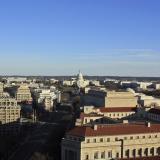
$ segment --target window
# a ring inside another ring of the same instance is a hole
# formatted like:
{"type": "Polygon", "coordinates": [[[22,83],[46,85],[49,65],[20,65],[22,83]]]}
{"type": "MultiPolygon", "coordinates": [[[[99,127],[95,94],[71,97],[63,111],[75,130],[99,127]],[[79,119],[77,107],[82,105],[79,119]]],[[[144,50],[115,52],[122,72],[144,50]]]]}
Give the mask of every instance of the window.
{"type": "Polygon", "coordinates": [[[112,151],[109,151],[108,154],[108,158],[112,158],[112,151]]]}
{"type": "Polygon", "coordinates": [[[110,142],[110,138],[107,138],[107,142],[110,142]]]}
{"type": "Polygon", "coordinates": [[[118,141],[118,137],[117,138],[116,136],[115,141],[118,141]]]}
{"type": "Polygon", "coordinates": [[[157,138],[157,135],[155,135],[155,138],[157,138]]]}
{"type": "Polygon", "coordinates": [[[98,152],[95,152],[94,155],[94,159],[98,159],[98,152]]]}
{"type": "Polygon", "coordinates": [[[129,157],[129,149],[125,151],[125,156],[128,157],[129,157]]]}
{"type": "Polygon", "coordinates": [[[145,139],[145,136],[141,137],[144,139],[145,139]]]}
{"type": "Polygon", "coordinates": [[[100,142],[103,142],[103,138],[100,138],[100,142]]]}
{"type": "Polygon", "coordinates": [[[89,156],[88,153],[85,157],[85,160],[89,160],[89,156]]]}
{"type": "Polygon", "coordinates": [[[131,135],[130,139],[132,140],[133,138],[131,135]]]}
{"type": "Polygon", "coordinates": [[[144,151],[145,156],[148,156],[148,149],[147,147],[144,151]]]}
{"type": "Polygon", "coordinates": [[[90,139],[87,139],[87,143],[90,143],[90,139]]]}
{"type": "Polygon", "coordinates": [[[138,155],[141,156],[142,156],[142,149],[139,149],[138,151],[138,155]]]}
{"type": "Polygon", "coordinates": [[[150,153],[153,157],[154,155],[154,150],[153,146],[150,150],[150,153]]]}
{"type": "Polygon", "coordinates": [[[124,137],[124,140],[127,140],[127,137],[124,137]]]}
{"type": "Polygon", "coordinates": [[[160,155],[160,147],[158,148],[157,149],[157,154],[160,155]]]}
{"type": "Polygon", "coordinates": [[[96,143],[96,139],[93,139],[93,142],[96,143]]]}
{"type": "Polygon", "coordinates": [[[101,158],[104,159],[105,157],[105,152],[101,152],[101,158]]]}
{"type": "Polygon", "coordinates": [[[135,137],[138,139],[139,139],[139,136],[135,137]]]}
{"type": "Polygon", "coordinates": [[[136,149],[133,149],[132,153],[133,157],[136,157],[136,149]]]}
{"type": "Polygon", "coordinates": [[[119,158],[119,153],[117,151],[116,156],[116,158],[119,158]]]}
{"type": "Polygon", "coordinates": [[[149,135],[149,138],[151,138],[151,135],[149,135]]]}

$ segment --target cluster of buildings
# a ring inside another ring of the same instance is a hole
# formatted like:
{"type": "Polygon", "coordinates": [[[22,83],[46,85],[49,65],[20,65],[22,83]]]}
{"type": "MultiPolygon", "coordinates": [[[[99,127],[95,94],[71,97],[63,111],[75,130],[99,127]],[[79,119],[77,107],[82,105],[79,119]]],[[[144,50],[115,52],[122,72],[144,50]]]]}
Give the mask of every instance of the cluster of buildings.
{"type": "Polygon", "coordinates": [[[137,94],[131,90],[123,91],[109,91],[102,89],[92,89],[87,91],[86,99],[88,106],[84,106],[79,118],[76,121],[76,126],[71,130],[67,132],[65,136],[62,140],[61,147],[61,154],[62,160],[71,160],[69,159],[78,160],[117,160],[140,159],[146,158],[155,159],[160,156],[160,143],[160,107],[152,105],[151,106],[143,105],[139,105],[141,95],[137,94]]]}
{"type": "Polygon", "coordinates": [[[61,101],[61,92],[57,90],[55,89],[57,88],[52,88],[52,87],[49,89],[45,89],[41,88],[37,89],[34,90],[34,94],[36,98],[36,100],[41,107],[42,105],[45,109],[45,110],[49,111],[53,111],[53,107],[55,100],[58,103],[62,102],[61,101]]]}
{"type": "Polygon", "coordinates": [[[84,88],[89,85],[100,86],[100,82],[96,80],[88,80],[84,79],[84,78],[81,72],[79,72],[79,75],[78,73],[77,78],[71,78],[71,80],[64,80],[62,83],[64,84],[62,85],[71,86],[75,85],[79,88],[84,88]]]}

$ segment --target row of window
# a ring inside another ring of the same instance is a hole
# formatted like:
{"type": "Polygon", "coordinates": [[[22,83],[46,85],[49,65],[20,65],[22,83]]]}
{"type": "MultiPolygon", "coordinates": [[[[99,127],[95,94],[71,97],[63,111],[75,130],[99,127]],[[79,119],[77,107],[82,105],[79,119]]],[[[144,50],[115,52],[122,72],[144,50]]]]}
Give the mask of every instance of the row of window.
{"type": "Polygon", "coordinates": [[[134,113],[120,113],[122,114],[118,113],[117,114],[113,113],[115,114],[108,114],[109,118],[110,117],[114,116],[112,117],[119,116],[127,116],[132,114],[134,113]]]}
{"type": "MultiPolygon", "coordinates": [[[[108,158],[112,158],[112,151],[108,151],[107,154],[104,150],[104,152],[95,152],[94,155],[94,159],[99,159],[99,158],[103,159],[108,158]]],[[[89,160],[90,158],[88,154],[85,155],[85,160],[89,160]]],[[[117,151],[116,156],[116,158],[119,158],[119,154],[117,151]]]]}
{"type": "MultiPolygon", "coordinates": [[[[152,155],[152,156],[156,155],[160,155],[160,147],[156,148],[152,147],[153,148],[147,148],[143,149],[141,148],[136,150],[136,149],[131,150],[127,149],[129,150],[125,150],[125,154],[124,156],[129,158],[130,157],[139,157],[152,155]]],[[[113,158],[112,153],[112,151],[104,152],[106,151],[102,152],[97,152],[99,151],[95,152],[93,156],[94,156],[94,159],[99,159],[99,158],[103,159],[108,158],[113,158]]],[[[89,154],[85,154],[85,160],[89,160],[90,159],[89,154]]],[[[119,158],[120,157],[120,153],[118,151],[115,155],[115,158],[119,158]]]]}
{"type": "MultiPolygon", "coordinates": [[[[158,138],[158,135],[149,135],[145,136],[135,136],[125,137],[121,138],[121,139],[128,140],[133,140],[136,139],[134,140],[139,139],[143,139],[148,138],[146,139],[154,138],[158,138]]],[[[86,139],[86,143],[91,143],[102,142],[106,142],[104,141],[110,142],[111,140],[111,138],[103,139],[105,138],[96,138],[92,139],[86,139]]],[[[118,137],[115,137],[115,141],[118,141],[119,139],[118,137]]],[[[113,142],[113,139],[112,140],[113,142]]]]}

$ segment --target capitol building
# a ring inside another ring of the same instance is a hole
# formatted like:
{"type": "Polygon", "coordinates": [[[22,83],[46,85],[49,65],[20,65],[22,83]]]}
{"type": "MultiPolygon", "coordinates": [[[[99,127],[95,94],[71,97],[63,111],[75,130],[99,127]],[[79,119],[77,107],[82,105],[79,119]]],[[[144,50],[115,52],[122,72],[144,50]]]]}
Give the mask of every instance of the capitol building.
{"type": "Polygon", "coordinates": [[[75,85],[79,88],[84,88],[89,85],[90,81],[89,80],[85,80],[83,77],[82,72],[81,74],[80,70],[77,76],[77,78],[73,78],[70,80],[65,80],[63,81],[63,85],[70,86],[75,85]]]}

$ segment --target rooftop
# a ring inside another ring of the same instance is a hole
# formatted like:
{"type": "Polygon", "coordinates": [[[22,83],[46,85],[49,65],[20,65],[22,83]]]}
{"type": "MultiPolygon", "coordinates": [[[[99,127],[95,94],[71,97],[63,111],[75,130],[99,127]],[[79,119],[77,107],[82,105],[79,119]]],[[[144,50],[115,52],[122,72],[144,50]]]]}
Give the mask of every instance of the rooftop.
{"type": "Polygon", "coordinates": [[[108,108],[103,107],[99,108],[101,110],[99,111],[103,113],[104,112],[135,112],[136,111],[136,107],[132,108],[134,107],[116,107],[108,108]]]}
{"type": "Polygon", "coordinates": [[[155,133],[160,132],[160,124],[151,124],[151,126],[149,127],[144,123],[133,123],[131,124],[117,124],[97,125],[97,129],[94,129],[94,127],[88,126],[82,126],[76,127],[67,133],[69,135],[77,136],[81,137],[90,136],[102,136],[123,135],[134,134],[151,133],[155,133]]]}
{"type": "Polygon", "coordinates": [[[90,114],[81,113],[80,115],[80,119],[82,119],[86,117],[103,117],[103,115],[95,113],[88,113],[90,114]]]}

